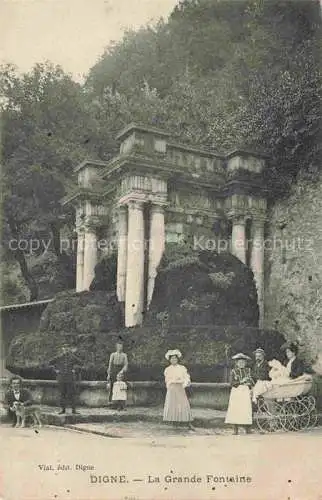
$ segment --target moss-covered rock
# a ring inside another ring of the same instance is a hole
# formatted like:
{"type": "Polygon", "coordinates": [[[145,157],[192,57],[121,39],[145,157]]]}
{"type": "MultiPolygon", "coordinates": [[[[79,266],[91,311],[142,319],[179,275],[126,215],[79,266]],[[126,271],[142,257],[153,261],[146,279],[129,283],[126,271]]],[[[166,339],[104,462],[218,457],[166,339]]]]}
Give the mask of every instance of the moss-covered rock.
{"type": "Polygon", "coordinates": [[[146,318],[146,322],[151,325],[159,324],[161,315],[169,325],[236,325],[257,326],[259,315],[257,303],[257,293],[252,271],[233,255],[224,253],[219,254],[207,251],[197,252],[190,251],[183,245],[168,246],[160,264],[155,284],[155,289],[149,311],[146,318]]]}
{"type": "MultiPolygon", "coordinates": [[[[101,379],[105,377],[108,360],[117,339],[122,338],[130,363],[129,378],[133,380],[161,380],[167,363],[164,356],[167,349],[178,348],[184,353],[184,360],[194,381],[222,381],[224,371],[232,353],[243,351],[249,354],[258,346],[265,347],[269,356],[277,356],[285,338],[276,332],[264,332],[256,328],[258,317],[256,289],[251,271],[232,255],[219,255],[208,252],[194,252],[184,246],[180,247],[169,245],[160,265],[151,306],[141,327],[124,328],[122,310],[113,291],[94,290],[80,293],[70,292],[59,293],[42,315],[39,330],[36,335],[19,335],[11,344],[8,365],[25,376],[49,377],[54,375],[49,369],[50,359],[55,356],[62,343],[67,342],[74,346],[82,362],[82,377],[89,379],[101,379]]],[[[112,261],[101,262],[110,281],[105,285],[108,289],[115,278],[112,261]]],[[[100,270],[96,268],[97,284],[100,270]]]]}

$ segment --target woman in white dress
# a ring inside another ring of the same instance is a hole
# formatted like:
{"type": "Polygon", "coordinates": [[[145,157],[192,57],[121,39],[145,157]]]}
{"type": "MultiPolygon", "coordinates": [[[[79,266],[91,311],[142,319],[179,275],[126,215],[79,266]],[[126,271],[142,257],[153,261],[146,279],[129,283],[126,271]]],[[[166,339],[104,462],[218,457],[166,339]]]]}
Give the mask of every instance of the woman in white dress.
{"type": "Polygon", "coordinates": [[[191,422],[193,421],[189,401],[185,389],[190,386],[191,382],[189,374],[185,366],[181,365],[179,361],[182,357],[181,352],[177,349],[173,350],[169,350],[165,356],[170,364],[164,371],[165,381],[167,390],[163,415],[163,421],[172,423],[176,425],[184,422],[189,428],[193,429],[191,422]]]}
{"type": "Polygon", "coordinates": [[[249,433],[252,422],[252,413],[251,388],[254,384],[251,375],[251,371],[249,367],[247,367],[247,362],[252,359],[242,353],[239,353],[231,358],[235,361],[235,365],[231,373],[231,389],[228,407],[226,416],[225,423],[234,425],[234,434],[238,434],[239,426],[244,427],[247,433],[249,433]]]}

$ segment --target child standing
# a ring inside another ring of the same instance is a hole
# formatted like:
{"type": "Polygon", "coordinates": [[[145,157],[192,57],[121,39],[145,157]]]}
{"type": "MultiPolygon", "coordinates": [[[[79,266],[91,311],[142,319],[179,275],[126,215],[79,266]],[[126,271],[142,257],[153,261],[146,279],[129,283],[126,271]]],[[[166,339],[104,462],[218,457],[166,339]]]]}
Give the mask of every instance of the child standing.
{"type": "Polygon", "coordinates": [[[246,362],[252,359],[242,353],[240,353],[232,357],[235,363],[231,373],[231,389],[228,408],[225,420],[225,424],[234,424],[234,434],[238,434],[239,427],[244,427],[247,433],[249,433],[252,422],[252,413],[251,388],[254,384],[251,375],[251,371],[246,362]]]}
{"type": "Polygon", "coordinates": [[[117,376],[116,382],[114,382],[112,392],[112,400],[113,404],[117,410],[124,410],[127,398],[127,385],[125,381],[124,382],[124,377],[123,373],[118,373],[117,376]]]}

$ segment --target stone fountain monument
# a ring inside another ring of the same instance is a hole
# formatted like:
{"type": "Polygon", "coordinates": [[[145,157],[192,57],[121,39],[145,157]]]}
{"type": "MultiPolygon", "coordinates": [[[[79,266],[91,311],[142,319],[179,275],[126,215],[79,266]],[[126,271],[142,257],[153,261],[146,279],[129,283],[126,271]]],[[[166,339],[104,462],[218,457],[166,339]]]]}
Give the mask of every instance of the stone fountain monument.
{"type": "Polygon", "coordinates": [[[259,312],[259,327],[263,326],[264,308],[264,225],[266,217],[267,195],[263,179],[263,173],[266,159],[264,155],[246,150],[234,150],[224,155],[175,142],[169,133],[156,128],[130,124],[117,137],[120,143],[120,153],[108,163],[86,160],[74,169],[78,174],[78,185],[74,192],[63,198],[63,205],[73,205],[76,210],[76,228],[78,237],[76,290],[80,292],[89,289],[94,277],[95,266],[101,257],[117,250],[117,298],[124,306],[126,327],[140,325],[151,301],[158,267],[167,243],[180,243],[188,240],[200,249],[213,250],[218,242],[214,229],[221,221],[229,221],[229,233],[227,243],[232,254],[253,270],[257,289],[259,312]],[[247,241],[250,234],[251,246],[247,241]]]}

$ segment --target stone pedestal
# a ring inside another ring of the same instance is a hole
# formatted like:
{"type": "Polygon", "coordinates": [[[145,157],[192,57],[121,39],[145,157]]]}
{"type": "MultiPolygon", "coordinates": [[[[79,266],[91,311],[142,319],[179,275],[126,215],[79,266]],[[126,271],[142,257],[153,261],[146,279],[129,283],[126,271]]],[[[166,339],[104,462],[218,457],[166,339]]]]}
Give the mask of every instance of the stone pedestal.
{"type": "Polygon", "coordinates": [[[148,273],[147,298],[147,307],[151,302],[153,293],[155,280],[157,273],[157,269],[163,254],[165,246],[165,232],[164,209],[162,205],[153,204],[151,207],[150,218],[149,252],[148,273]]]}
{"type": "Polygon", "coordinates": [[[76,292],[80,292],[83,291],[84,271],[84,242],[85,238],[83,230],[78,230],[77,247],[77,256],[76,283],[76,292]]]}
{"type": "Polygon", "coordinates": [[[144,216],[143,212],[144,206],[143,202],[139,201],[130,201],[128,204],[128,231],[127,254],[126,296],[125,299],[125,326],[129,327],[141,324],[143,319],[144,297],[144,216]]]}
{"type": "Polygon", "coordinates": [[[231,251],[233,255],[234,255],[239,259],[245,264],[246,262],[246,232],[245,230],[246,220],[244,216],[234,216],[232,220],[232,230],[231,247],[231,251]]]}
{"type": "Polygon", "coordinates": [[[94,229],[89,228],[85,230],[84,237],[84,263],[83,286],[83,290],[89,290],[90,285],[95,275],[95,267],[97,263],[97,256],[98,252],[97,245],[97,238],[96,233],[94,229]]]}
{"type": "Polygon", "coordinates": [[[250,265],[253,272],[256,285],[257,289],[258,299],[259,313],[260,315],[259,326],[261,329],[263,326],[264,314],[264,219],[252,220],[252,243],[251,260],[250,265]]]}
{"type": "Polygon", "coordinates": [[[118,223],[118,246],[117,269],[117,297],[119,302],[125,302],[126,279],[127,269],[127,257],[128,235],[128,219],[127,206],[120,206],[118,216],[119,214],[118,223]]]}

